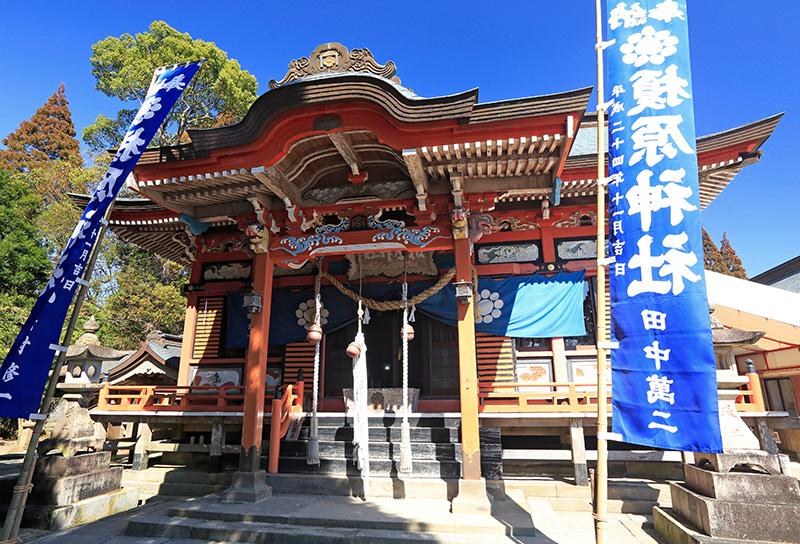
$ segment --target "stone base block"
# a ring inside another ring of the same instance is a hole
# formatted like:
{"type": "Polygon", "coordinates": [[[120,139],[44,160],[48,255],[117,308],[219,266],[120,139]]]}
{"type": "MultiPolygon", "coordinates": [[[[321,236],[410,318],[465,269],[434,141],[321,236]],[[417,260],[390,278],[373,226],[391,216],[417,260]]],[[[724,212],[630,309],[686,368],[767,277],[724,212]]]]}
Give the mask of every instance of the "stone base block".
{"type": "Polygon", "coordinates": [[[711,537],[746,540],[762,540],[800,544],[800,504],[778,504],[762,502],[735,502],[723,501],[699,495],[681,484],[670,483],[673,509],[691,526],[701,533],[711,537]]]}
{"type": "Polygon", "coordinates": [[[472,480],[458,479],[458,495],[452,499],[451,510],[453,514],[491,514],[491,500],[486,488],[486,480],[482,478],[477,480],[472,480]]]}
{"type": "Polygon", "coordinates": [[[789,504],[800,504],[800,482],[791,476],[735,472],[721,473],[703,469],[693,465],[685,465],[685,484],[687,488],[703,496],[729,502],[759,502],[789,504]]]}
{"type": "Polygon", "coordinates": [[[233,474],[230,487],[223,494],[222,502],[243,503],[253,503],[262,501],[268,498],[272,495],[272,490],[266,483],[266,472],[262,470],[254,472],[236,472],[233,474]]]}
{"type": "Polygon", "coordinates": [[[32,491],[29,498],[30,504],[49,505],[67,505],[111,492],[120,488],[123,471],[122,466],[95,471],[91,473],[66,476],[56,479],[40,479],[34,478],[32,491]]]}
{"type": "Polygon", "coordinates": [[[703,453],[695,453],[695,464],[701,467],[708,465],[712,467],[714,471],[724,473],[730,472],[735,466],[740,465],[759,467],[769,474],[780,475],[782,471],[779,457],[759,450],[743,450],[732,453],[713,454],[703,453]]]}
{"type": "Polygon", "coordinates": [[[755,540],[742,541],[737,539],[715,538],[699,533],[686,524],[674,510],[657,506],[653,508],[653,520],[655,528],[666,544],[777,544],[773,541],[755,540]]]}
{"type": "Polygon", "coordinates": [[[63,506],[44,506],[30,505],[26,507],[23,519],[23,525],[50,530],[61,530],[96,521],[138,506],[138,490],[134,488],[125,488],[63,506]]]}
{"type": "Polygon", "coordinates": [[[41,479],[58,479],[67,476],[74,476],[82,474],[86,474],[108,468],[111,460],[111,451],[100,452],[77,455],[73,457],[51,456],[42,456],[37,460],[34,475],[34,481],[41,479]]]}

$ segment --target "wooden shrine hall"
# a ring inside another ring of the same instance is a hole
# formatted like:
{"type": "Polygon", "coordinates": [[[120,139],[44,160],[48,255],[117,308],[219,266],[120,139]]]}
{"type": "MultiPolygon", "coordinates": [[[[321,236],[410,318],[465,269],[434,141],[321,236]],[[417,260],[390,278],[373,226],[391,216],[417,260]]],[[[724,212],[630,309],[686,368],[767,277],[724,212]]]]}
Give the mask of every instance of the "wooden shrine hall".
{"type": "MultiPolygon", "coordinates": [[[[117,200],[110,225],[119,237],[191,268],[178,386],[105,386],[93,415],[108,422],[137,421],[141,425],[133,466],[145,467],[158,424],[211,434],[208,451],[215,457],[242,449],[234,499],[258,496],[262,455],[268,455],[269,472],[308,471],[304,439],[318,432],[322,470],[352,471],[351,461],[332,446],[348,432],[329,430],[363,410],[394,430],[392,419],[410,421],[412,442],[437,442],[431,428],[441,429],[452,445],[453,459],[426,458],[420,445],[413,450],[413,475],[459,479],[465,494],[482,478],[494,478],[505,436],[569,435],[573,443],[573,461],[585,471],[584,426],[592,427],[596,408],[595,294],[596,246],[596,115],[586,112],[592,89],[480,103],[477,89],[439,97],[423,98],[399,82],[394,63],[379,64],[368,50],[327,43],[291,63],[283,79],[273,81],[238,125],[189,131],[191,143],[146,150],[127,185],[141,198],[117,200]],[[361,355],[350,348],[362,330],[366,352],[366,398],[354,382],[354,363],[361,355]]],[[[760,149],[780,119],[780,115],[697,139],[701,204],[708,206],[743,168],[760,160],[760,149]]],[[[397,474],[397,459],[375,450],[372,474],[397,474]]],[[[741,410],[758,411],[751,392],[743,391],[741,410]]],[[[171,451],[200,451],[196,442],[171,451]]]]}

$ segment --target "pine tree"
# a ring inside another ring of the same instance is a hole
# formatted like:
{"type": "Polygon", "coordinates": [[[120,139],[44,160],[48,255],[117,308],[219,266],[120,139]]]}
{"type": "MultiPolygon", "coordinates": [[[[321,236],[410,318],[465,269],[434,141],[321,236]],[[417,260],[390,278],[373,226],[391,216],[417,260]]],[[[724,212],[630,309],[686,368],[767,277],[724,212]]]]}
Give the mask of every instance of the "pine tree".
{"type": "Polygon", "coordinates": [[[726,273],[731,276],[743,279],[747,279],[747,274],[741,260],[738,256],[727,237],[727,233],[723,233],[723,235],[720,247],[720,253],[726,268],[726,273]]]}
{"type": "Polygon", "coordinates": [[[18,128],[3,140],[6,149],[0,151],[0,168],[27,174],[38,167],[42,167],[54,161],[61,161],[74,166],[82,166],[82,161],[79,143],[75,137],[76,133],[65,92],[64,84],[62,83],[44,105],[38,109],[30,119],[22,122],[18,128]]]}
{"type": "Polygon", "coordinates": [[[722,255],[709,233],[703,228],[702,231],[702,236],[704,255],[704,267],[705,269],[720,273],[727,274],[728,270],[722,255]]]}

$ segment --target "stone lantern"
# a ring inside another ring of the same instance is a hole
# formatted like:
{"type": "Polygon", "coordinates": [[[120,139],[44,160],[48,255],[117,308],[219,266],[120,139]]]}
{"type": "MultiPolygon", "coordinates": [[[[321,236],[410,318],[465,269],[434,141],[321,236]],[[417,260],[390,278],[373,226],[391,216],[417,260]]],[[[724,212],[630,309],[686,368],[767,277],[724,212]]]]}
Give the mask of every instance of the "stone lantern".
{"type": "Polygon", "coordinates": [[[96,399],[98,390],[102,387],[103,375],[105,375],[132,352],[123,351],[103,346],[97,334],[101,326],[92,315],[86,322],[83,327],[84,332],[73,345],[68,347],[63,378],[59,384],[58,389],[66,400],[78,402],[82,407],[90,407],[96,399]]]}

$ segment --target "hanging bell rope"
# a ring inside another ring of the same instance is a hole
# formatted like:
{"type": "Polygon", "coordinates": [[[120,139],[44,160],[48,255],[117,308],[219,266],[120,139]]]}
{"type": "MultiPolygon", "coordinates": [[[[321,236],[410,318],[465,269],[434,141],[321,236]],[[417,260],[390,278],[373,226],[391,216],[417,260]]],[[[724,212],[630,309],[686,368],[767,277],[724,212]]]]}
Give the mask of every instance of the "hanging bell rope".
{"type": "MultiPolygon", "coordinates": [[[[358,302],[358,329],[355,339],[347,348],[347,353],[352,357],[353,365],[352,369],[353,379],[353,433],[354,459],[362,477],[365,499],[368,495],[370,486],[369,441],[368,404],[368,384],[366,355],[367,349],[362,328],[362,324],[364,317],[364,305],[359,297],[358,302]]],[[[359,271],[359,295],[360,295],[362,287],[363,268],[359,271]]]]}
{"type": "Polygon", "coordinates": [[[314,317],[313,322],[309,329],[307,336],[308,341],[315,345],[313,373],[312,406],[312,414],[309,439],[307,447],[307,465],[320,465],[320,457],[318,431],[318,402],[321,344],[322,337],[321,314],[322,310],[321,291],[322,265],[321,258],[317,258],[317,273],[315,281],[315,296],[314,317]]]}
{"type": "MultiPolygon", "coordinates": [[[[360,292],[356,293],[347,287],[327,272],[323,272],[323,277],[328,281],[343,294],[348,297],[357,302],[362,301],[366,308],[378,311],[393,311],[403,309],[405,303],[401,300],[387,301],[381,301],[361,296],[360,292]]],[[[452,279],[455,275],[455,267],[445,273],[436,283],[408,300],[405,304],[413,306],[419,304],[445,287],[452,279]]]]}
{"type": "Polygon", "coordinates": [[[407,253],[404,253],[403,264],[402,302],[403,306],[403,323],[401,328],[402,346],[402,372],[403,416],[401,431],[400,473],[412,473],[412,456],[410,434],[410,426],[408,418],[409,407],[408,384],[408,343],[414,336],[414,331],[409,322],[408,293],[407,272],[407,253]]]}

